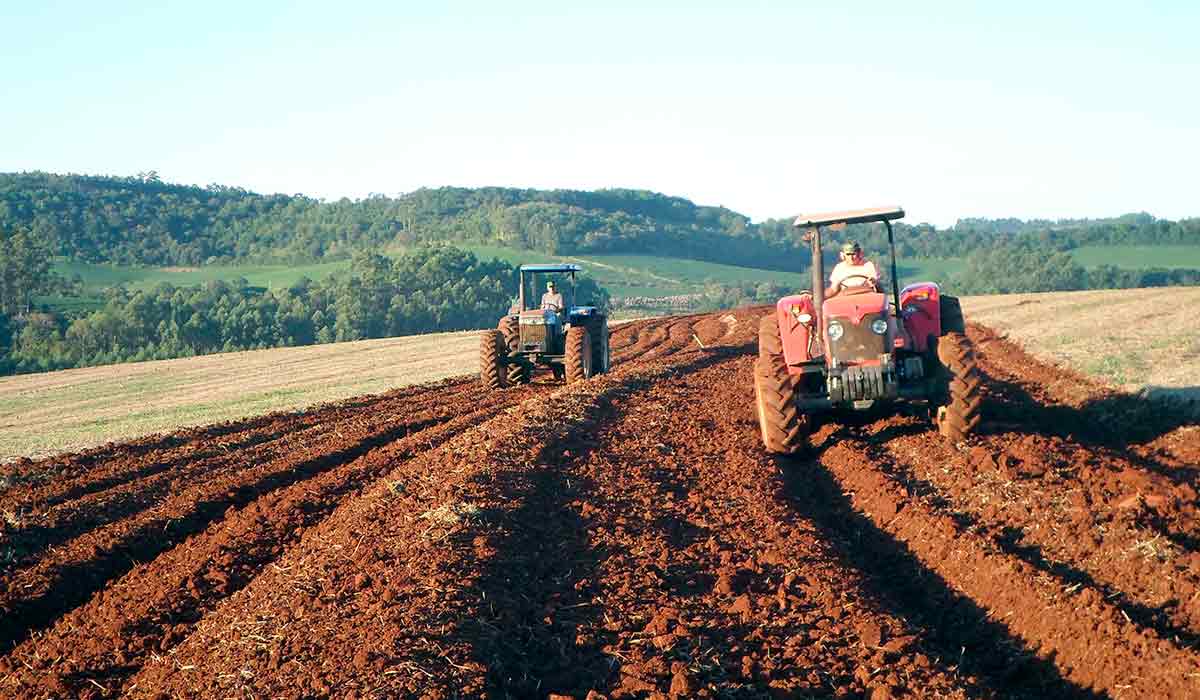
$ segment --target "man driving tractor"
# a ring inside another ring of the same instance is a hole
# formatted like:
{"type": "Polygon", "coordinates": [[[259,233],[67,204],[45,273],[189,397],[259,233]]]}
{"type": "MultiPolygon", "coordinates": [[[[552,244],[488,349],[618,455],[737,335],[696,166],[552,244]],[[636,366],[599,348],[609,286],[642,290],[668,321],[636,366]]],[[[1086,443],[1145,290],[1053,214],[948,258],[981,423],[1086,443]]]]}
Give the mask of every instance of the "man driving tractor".
{"type": "Polygon", "coordinates": [[[565,304],[563,295],[557,291],[555,281],[550,279],[547,283],[547,291],[543,294],[540,307],[544,310],[549,310],[556,313],[561,313],[565,304]]]}
{"type": "Polygon", "coordinates": [[[860,244],[856,241],[851,240],[842,245],[840,253],[841,260],[834,268],[830,277],[830,283],[831,291],[835,294],[845,287],[868,287],[880,292],[880,276],[877,268],[873,262],[866,260],[860,244]]]}

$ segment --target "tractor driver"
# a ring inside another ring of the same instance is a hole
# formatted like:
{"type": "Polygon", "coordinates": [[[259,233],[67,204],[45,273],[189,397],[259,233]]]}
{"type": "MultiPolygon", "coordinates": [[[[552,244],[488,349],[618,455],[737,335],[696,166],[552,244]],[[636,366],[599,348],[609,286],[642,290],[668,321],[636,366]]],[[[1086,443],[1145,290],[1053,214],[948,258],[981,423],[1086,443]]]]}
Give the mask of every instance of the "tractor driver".
{"type": "Polygon", "coordinates": [[[870,287],[879,291],[879,273],[875,264],[871,261],[866,260],[859,242],[851,240],[843,244],[840,253],[841,260],[834,268],[831,274],[830,283],[831,291],[836,294],[843,288],[852,287],[870,287]]]}
{"type": "Polygon", "coordinates": [[[547,291],[543,294],[541,302],[541,309],[553,311],[557,314],[562,312],[565,304],[563,296],[556,288],[556,284],[554,280],[547,281],[547,291]]]}

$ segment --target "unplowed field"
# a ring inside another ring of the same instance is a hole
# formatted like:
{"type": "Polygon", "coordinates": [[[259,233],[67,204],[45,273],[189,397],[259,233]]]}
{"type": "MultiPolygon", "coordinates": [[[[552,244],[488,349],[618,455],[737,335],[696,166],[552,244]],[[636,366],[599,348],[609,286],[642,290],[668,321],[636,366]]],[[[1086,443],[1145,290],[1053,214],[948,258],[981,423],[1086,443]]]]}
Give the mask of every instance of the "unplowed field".
{"type": "Polygon", "coordinates": [[[759,310],[633,322],[614,331],[614,372],[568,388],[545,381],[495,394],[481,393],[475,381],[455,380],[324,407],[304,414],[276,415],[108,447],[68,457],[0,466],[0,644],[0,697],[576,697],[1200,697],[1200,528],[1196,520],[1200,428],[1180,417],[1044,365],[980,326],[970,328],[986,382],[986,427],[966,445],[947,445],[917,414],[863,415],[824,420],[805,455],[779,459],[762,453],[752,404],[752,367],[759,310]]]}

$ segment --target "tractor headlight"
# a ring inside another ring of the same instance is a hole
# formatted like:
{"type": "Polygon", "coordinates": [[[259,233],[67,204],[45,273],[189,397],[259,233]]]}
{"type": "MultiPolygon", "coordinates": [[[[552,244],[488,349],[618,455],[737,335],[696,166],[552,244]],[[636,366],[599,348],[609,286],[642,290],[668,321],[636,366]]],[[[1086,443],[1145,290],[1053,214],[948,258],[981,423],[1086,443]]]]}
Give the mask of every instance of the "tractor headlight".
{"type": "Polygon", "coordinates": [[[871,330],[875,333],[881,335],[887,333],[888,325],[885,319],[875,319],[871,325],[871,330]]]}
{"type": "Polygon", "coordinates": [[[803,324],[809,324],[813,319],[812,315],[808,313],[799,313],[796,317],[799,322],[803,324]]]}
{"type": "Polygon", "coordinates": [[[831,340],[835,341],[841,338],[844,334],[844,328],[838,321],[832,321],[828,327],[828,335],[831,340]]]}

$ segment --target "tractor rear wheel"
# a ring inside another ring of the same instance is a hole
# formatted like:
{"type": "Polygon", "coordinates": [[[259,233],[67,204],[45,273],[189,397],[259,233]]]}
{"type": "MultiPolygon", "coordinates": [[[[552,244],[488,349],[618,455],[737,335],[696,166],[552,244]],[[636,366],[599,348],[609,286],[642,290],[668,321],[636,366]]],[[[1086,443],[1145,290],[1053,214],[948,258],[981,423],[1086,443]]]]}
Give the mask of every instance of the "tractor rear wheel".
{"type": "Polygon", "coordinates": [[[507,316],[502,318],[497,327],[503,337],[507,347],[510,352],[517,350],[519,343],[519,321],[517,317],[513,316],[507,316]]]}
{"type": "Polygon", "coordinates": [[[565,342],[564,372],[567,384],[571,384],[588,379],[593,375],[592,346],[587,328],[582,326],[572,326],[568,330],[565,342]]]}
{"type": "Polygon", "coordinates": [[[783,357],[783,347],[776,314],[772,311],[760,319],[758,342],[759,358],[783,357]]]}
{"type": "Polygon", "coordinates": [[[764,447],[770,452],[780,454],[794,454],[803,447],[809,432],[809,417],[798,410],[795,402],[796,378],[788,372],[782,352],[782,346],[777,321],[772,313],[761,320],[759,332],[759,357],[754,364],[754,376],[756,407],[764,447]]]}
{"type": "Polygon", "coordinates": [[[954,296],[942,295],[939,300],[939,309],[940,313],[942,334],[952,333],[966,334],[965,323],[959,299],[954,296]]]}
{"type": "Polygon", "coordinates": [[[485,388],[495,390],[503,388],[505,378],[503,357],[505,353],[505,345],[502,333],[497,330],[489,330],[483,332],[480,337],[479,365],[481,382],[485,388]]]}
{"type": "MultiPolygon", "coordinates": [[[[519,346],[519,321],[517,317],[511,316],[505,316],[498,325],[498,329],[502,334],[508,354],[515,352],[519,346]]],[[[507,380],[510,385],[526,384],[530,382],[531,372],[529,366],[521,363],[512,363],[507,366],[507,380]]]]}
{"type": "Polygon", "coordinates": [[[592,352],[593,373],[598,374],[606,373],[610,367],[610,360],[609,331],[606,318],[597,318],[588,324],[588,328],[592,352]]]}
{"type": "Polygon", "coordinates": [[[976,431],[981,421],[982,381],[971,344],[964,334],[951,331],[937,340],[937,356],[942,369],[944,382],[942,398],[943,403],[937,409],[935,419],[939,432],[944,436],[956,442],[966,439],[968,435],[976,431]]]}

